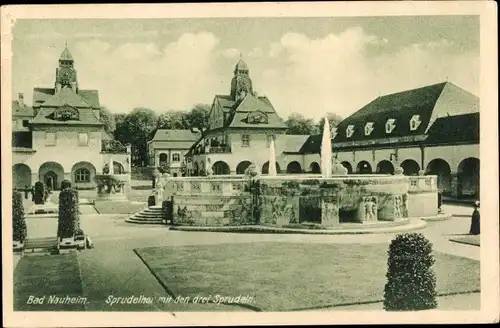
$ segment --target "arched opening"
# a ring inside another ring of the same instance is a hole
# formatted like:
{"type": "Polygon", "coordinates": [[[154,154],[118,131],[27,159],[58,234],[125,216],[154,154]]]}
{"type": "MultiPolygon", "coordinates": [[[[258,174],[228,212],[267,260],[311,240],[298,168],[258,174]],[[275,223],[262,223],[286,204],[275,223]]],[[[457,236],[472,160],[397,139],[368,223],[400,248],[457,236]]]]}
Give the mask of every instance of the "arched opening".
{"type": "Polygon", "coordinates": [[[458,196],[472,196],[476,198],[480,197],[479,196],[480,176],[480,163],[479,159],[475,158],[466,158],[459,163],[457,175],[458,181],[458,196]]]}
{"type": "Polygon", "coordinates": [[[24,189],[27,185],[30,189],[32,184],[31,179],[31,169],[27,165],[22,163],[18,163],[13,166],[12,171],[12,178],[13,188],[20,189],[24,189]]]}
{"type": "Polygon", "coordinates": [[[159,166],[164,166],[168,165],[168,154],[164,153],[161,153],[159,156],[159,166]]]}
{"type": "Polygon", "coordinates": [[[246,169],[251,165],[251,162],[249,161],[243,161],[239,163],[236,168],[236,174],[244,174],[246,169]]]}
{"type": "Polygon", "coordinates": [[[394,174],[394,166],[390,161],[386,160],[381,160],[377,165],[377,167],[376,172],[380,174],[394,174]]]}
{"type": "MultiPolygon", "coordinates": [[[[113,166],[114,174],[124,174],[125,172],[124,167],[121,163],[114,161],[113,162],[113,166]]],[[[109,163],[106,163],[103,168],[103,173],[107,174],[109,171],[109,163]]]]}
{"type": "Polygon", "coordinates": [[[310,172],[313,173],[321,173],[320,165],[316,162],[312,162],[310,165],[310,172]]]}
{"type": "Polygon", "coordinates": [[[401,163],[401,168],[402,166],[404,175],[411,176],[417,176],[420,169],[420,167],[418,163],[414,160],[410,159],[407,159],[401,163]]]}
{"type": "Polygon", "coordinates": [[[229,166],[226,162],[222,161],[217,161],[213,164],[212,168],[214,176],[215,175],[228,175],[230,174],[230,170],[229,166]]]}
{"type": "Polygon", "coordinates": [[[46,186],[52,190],[56,190],[60,189],[60,184],[64,177],[64,170],[61,164],[54,162],[46,162],[41,165],[39,169],[39,181],[43,182],[46,186]]]}
{"type": "MultiPolygon", "coordinates": [[[[269,161],[265,163],[264,164],[262,167],[262,174],[269,174],[269,161]]],[[[275,165],[277,174],[279,174],[281,171],[279,164],[276,161],[275,165]]]]}
{"type": "Polygon", "coordinates": [[[345,161],[342,161],[341,164],[342,165],[348,170],[348,174],[352,174],[353,171],[352,166],[349,162],[345,161]]]}
{"type": "Polygon", "coordinates": [[[292,161],[294,162],[290,162],[287,166],[286,172],[290,174],[297,174],[302,173],[301,165],[296,161],[292,161]]]}
{"type": "Polygon", "coordinates": [[[357,168],[357,173],[362,174],[368,174],[372,173],[372,168],[370,164],[366,161],[362,161],[358,163],[357,168]]]}
{"type": "Polygon", "coordinates": [[[438,189],[443,190],[443,194],[449,194],[451,191],[451,169],[449,165],[445,160],[441,159],[434,159],[427,164],[425,175],[436,175],[437,179],[438,189]]]}
{"type": "Polygon", "coordinates": [[[77,163],[73,165],[72,170],[72,179],[71,177],[73,183],[76,188],[94,188],[94,183],[93,183],[96,172],[96,169],[92,163],[83,161],[77,163]]]}

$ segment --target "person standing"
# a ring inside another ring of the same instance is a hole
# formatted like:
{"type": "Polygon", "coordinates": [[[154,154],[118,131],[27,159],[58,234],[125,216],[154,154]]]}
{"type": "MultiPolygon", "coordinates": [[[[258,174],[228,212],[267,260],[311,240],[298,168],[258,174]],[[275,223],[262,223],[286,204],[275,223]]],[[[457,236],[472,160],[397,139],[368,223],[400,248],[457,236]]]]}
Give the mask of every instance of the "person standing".
{"type": "Polygon", "coordinates": [[[474,204],[474,210],[472,214],[471,221],[470,231],[469,234],[475,235],[479,235],[480,233],[480,220],[479,205],[479,201],[476,201],[474,204]]]}

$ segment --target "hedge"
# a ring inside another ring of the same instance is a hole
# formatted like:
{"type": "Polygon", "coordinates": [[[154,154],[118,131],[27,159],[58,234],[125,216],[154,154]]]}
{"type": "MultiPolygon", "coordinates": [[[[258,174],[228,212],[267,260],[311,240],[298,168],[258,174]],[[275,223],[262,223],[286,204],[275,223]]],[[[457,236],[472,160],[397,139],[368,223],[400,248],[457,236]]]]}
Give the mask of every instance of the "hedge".
{"type": "Polygon", "coordinates": [[[435,261],[432,255],[432,244],[420,233],[405,233],[397,236],[391,243],[388,252],[388,270],[386,276],[388,279],[384,289],[384,309],[388,311],[411,311],[437,308],[436,293],[436,279],[432,266],[435,261]]]}
{"type": "Polygon", "coordinates": [[[59,212],[58,229],[57,236],[60,238],[70,238],[74,236],[80,225],[79,222],[78,196],[78,192],[72,188],[68,188],[61,191],[59,197],[59,212]]]}
{"type": "Polygon", "coordinates": [[[27,227],[25,217],[23,204],[22,199],[22,195],[20,192],[14,191],[12,197],[12,201],[13,235],[13,241],[18,241],[22,243],[26,239],[27,235],[27,227]]]}
{"type": "Polygon", "coordinates": [[[71,188],[71,181],[70,181],[66,179],[62,181],[61,184],[61,190],[68,189],[66,188],[71,188]]]}
{"type": "Polygon", "coordinates": [[[44,204],[45,202],[45,185],[41,182],[39,181],[35,183],[34,188],[35,186],[34,195],[34,200],[35,204],[44,204]]]}

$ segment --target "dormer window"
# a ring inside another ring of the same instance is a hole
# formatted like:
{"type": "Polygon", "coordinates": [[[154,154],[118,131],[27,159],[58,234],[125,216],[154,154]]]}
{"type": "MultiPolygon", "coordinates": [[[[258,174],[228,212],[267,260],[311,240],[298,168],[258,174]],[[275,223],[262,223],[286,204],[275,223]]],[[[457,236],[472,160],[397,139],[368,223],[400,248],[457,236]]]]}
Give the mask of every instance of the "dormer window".
{"type": "Polygon", "coordinates": [[[417,130],[421,123],[420,116],[418,115],[413,115],[411,119],[410,120],[410,130],[413,131],[417,130]]]}
{"type": "Polygon", "coordinates": [[[354,131],[354,125],[348,125],[348,127],[346,129],[346,137],[349,138],[353,135],[354,131]]]}
{"type": "Polygon", "coordinates": [[[374,123],[372,122],[368,122],[367,124],[366,122],[365,129],[365,136],[369,136],[371,134],[374,129],[374,123]]]}
{"type": "Polygon", "coordinates": [[[396,123],[396,120],[391,118],[392,119],[388,119],[385,125],[385,130],[387,134],[390,134],[394,130],[396,126],[395,121],[396,123]]]}

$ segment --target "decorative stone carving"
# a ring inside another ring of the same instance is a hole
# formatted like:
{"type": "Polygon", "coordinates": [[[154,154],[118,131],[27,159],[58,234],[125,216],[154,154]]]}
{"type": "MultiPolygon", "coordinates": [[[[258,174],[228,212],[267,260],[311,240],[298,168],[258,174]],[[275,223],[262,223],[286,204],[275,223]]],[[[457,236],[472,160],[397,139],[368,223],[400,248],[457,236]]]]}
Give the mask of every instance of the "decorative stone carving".
{"type": "Polygon", "coordinates": [[[378,207],[378,201],[377,197],[373,196],[366,196],[362,198],[361,207],[363,217],[363,221],[377,221],[378,217],[377,213],[378,207]]]}
{"type": "Polygon", "coordinates": [[[176,191],[180,192],[184,191],[184,185],[183,181],[175,181],[176,189],[176,191]]]}
{"type": "Polygon", "coordinates": [[[395,196],[394,197],[394,217],[395,219],[402,218],[403,216],[403,202],[402,197],[401,195],[397,195],[395,196]]]}
{"type": "Polygon", "coordinates": [[[97,187],[97,200],[117,200],[126,199],[125,190],[125,185],[128,180],[128,175],[97,175],[94,177],[97,187]]]}
{"type": "Polygon", "coordinates": [[[222,184],[219,182],[211,182],[210,184],[212,193],[213,192],[218,192],[216,193],[222,192],[222,184]]]}
{"type": "Polygon", "coordinates": [[[191,182],[191,191],[194,193],[200,193],[201,191],[201,182],[196,181],[192,181],[194,182],[191,182]]]}
{"type": "Polygon", "coordinates": [[[339,208],[338,204],[331,199],[326,198],[321,201],[321,224],[325,226],[339,225],[339,208]]]}

